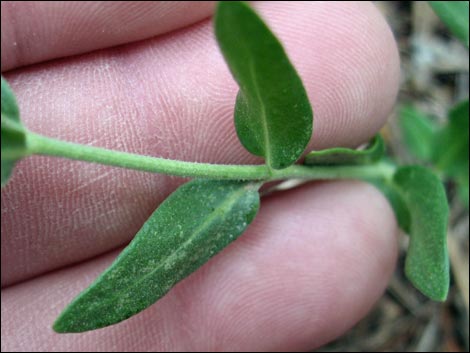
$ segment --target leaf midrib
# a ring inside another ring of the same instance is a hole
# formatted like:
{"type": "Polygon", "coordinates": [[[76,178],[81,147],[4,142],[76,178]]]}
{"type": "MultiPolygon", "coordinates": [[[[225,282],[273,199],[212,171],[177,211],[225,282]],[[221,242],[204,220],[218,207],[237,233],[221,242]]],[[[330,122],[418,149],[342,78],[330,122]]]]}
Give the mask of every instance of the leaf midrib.
{"type": "Polygon", "coordinates": [[[254,91],[256,99],[260,105],[261,115],[261,120],[264,137],[265,156],[268,167],[271,167],[271,149],[270,151],[271,146],[269,138],[269,128],[267,122],[266,113],[266,109],[259,90],[258,88],[257,77],[256,72],[254,66],[254,61],[249,57],[249,62],[248,66],[249,68],[249,72],[252,77],[254,84],[254,91]]]}

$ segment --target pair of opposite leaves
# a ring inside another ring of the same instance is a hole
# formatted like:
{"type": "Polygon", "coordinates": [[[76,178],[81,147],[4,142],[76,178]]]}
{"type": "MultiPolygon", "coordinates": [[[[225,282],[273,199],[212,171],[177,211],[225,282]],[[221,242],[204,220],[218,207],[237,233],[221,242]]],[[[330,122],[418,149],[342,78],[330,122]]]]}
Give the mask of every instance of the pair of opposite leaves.
{"type": "MultiPolygon", "coordinates": [[[[80,332],[107,326],[123,320],[141,311],[163,296],[178,282],[193,272],[240,235],[254,218],[259,207],[259,188],[261,183],[249,182],[206,180],[194,180],[178,188],[152,215],[129,245],[100,277],[68,306],[55,322],[54,329],[58,332],[80,332]]],[[[246,4],[239,2],[222,2],[218,6],[215,18],[215,29],[220,48],[240,88],[235,107],[235,125],[242,144],[252,153],[264,157],[269,168],[278,169],[291,165],[299,158],[310,139],[312,131],[312,112],[306,92],[300,79],[279,42],[256,14],[246,4]]],[[[392,180],[371,180],[383,190],[393,205],[401,226],[412,234],[405,272],[417,288],[431,298],[441,300],[446,296],[448,284],[448,263],[445,245],[445,231],[447,219],[447,204],[441,182],[425,169],[417,167],[405,167],[399,169],[392,180]]],[[[19,120],[14,98],[8,99],[9,88],[2,79],[2,185],[9,174],[16,160],[27,154],[27,148],[19,120]],[[4,153],[4,135],[15,146],[20,153],[4,153]]],[[[365,164],[374,162],[382,157],[384,150],[381,138],[376,137],[370,147],[363,151],[338,148],[307,154],[305,165],[365,164]]]]}
{"type": "MultiPolygon", "coordinates": [[[[205,180],[194,180],[177,189],[152,215],[130,244],[107,270],[85,291],[72,302],[55,322],[54,329],[58,332],[79,332],[106,326],[123,320],[144,309],[166,294],[175,284],[193,272],[240,235],[252,221],[259,207],[259,189],[261,183],[251,182],[205,180]]],[[[256,14],[246,4],[239,2],[220,2],[215,17],[215,25],[217,40],[234,77],[240,86],[235,108],[235,123],[238,136],[244,147],[253,154],[264,157],[269,168],[280,169],[291,165],[300,157],[311,137],[313,114],[306,92],[300,79],[279,42],[256,14]]]]}
{"type": "MultiPolygon", "coordinates": [[[[259,208],[259,183],[209,180],[193,180],[180,187],[162,203],[145,224],[130,244],[107,270],[86,290],[73,301],[55,322],[54,329],[58,332],[80,332],[107,326],[124,320],[146,308],[162,297],[177,283],[196,270],[243,233],[254,218],[259,208]]],[[[445,241],[447,218],[445,193],[439,180],[423,167],[403,167],[398,170],[388,186],[384,181],[375,181],[390,199],[402,227],[409,229],[412,236],[407,256],[405,271],[410,280],[425,294],[436,300],[442,300],[446,297],[448,285],[448,262],[445,241]]],[[[356,154],[354,150],[342,149],[332,149],[333,161],[350,164],[363,163],[364,160],[373,161],[382,156],[377,152],[384,149],[381,139],[377,137],[369,149],[356,154]]],[[[322,165],[327,151],[321,151],[320,159],[322,165]]]]}

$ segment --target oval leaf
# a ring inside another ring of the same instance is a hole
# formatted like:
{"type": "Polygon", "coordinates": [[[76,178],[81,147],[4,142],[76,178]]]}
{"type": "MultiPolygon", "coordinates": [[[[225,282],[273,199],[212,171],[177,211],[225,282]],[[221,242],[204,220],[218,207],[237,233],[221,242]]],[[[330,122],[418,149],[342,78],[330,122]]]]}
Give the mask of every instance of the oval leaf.
{"type": "Polygon", "coordinates": [[[469,45],[469,1],[428,1],[435,12],[447,26],[455,36],[459,39],[468,47],[469,45]]]}
{"type": "Polygon", "coordinates": [[[258,185],[233,181],[220,181],[194,180],[180,187],[160,205],[143,226],[134,239],[109,268],[86,290],[79,295],[62,313],[52,327],[58,332],[79,332],[96,329],[120,322],[145,309],[167,293],[175,284],[193,272],[240,235],[256,215],[259,205],[258,185]]]}
{"type": "Polygon", "coordinates": [[[383,157],[385,150],[384,142],[380,135],[376,135],[365,149],[360,150],[345,148],[334,148],[311,152],[306,155],[304,163],[306,165],[320,165],[324,166],[331,165],[358,165],[372,163],[378,161],[383,157]]]}
{"type": "Polygon", "coordinates": [[[284,168],[294,163],[301,155],[310,139],[312,132],[313,113],[303,84],[280,43],[265,24],[247,4],[235,1],[219,3],[215,18],[215,30],[218,43],[234,77],[240,87],[235,106],[235,124],[238,136],[244,147],[253,154],[264,157],[269,167],[276,169],[284,168]]]}
{"type": "Polygon", "coordinates": [[[28,155],[26,141],[25,130],[19,119],[19,111],[14,94],[5,79],[1,76],[1,184],[2,188],[6,184],[10,177],[15,164],[19,160],[23,157],[28,155]]]}
{"type": "Polygon", "coordinates": [[[431,299],[442,301],[446,299],[449,286],[449,263],[447,247],[448,204],[444,188],[440,180],[426,168],[418,166],[408,166],[398,169],[393,180],[409,210],[411,219],[410,242],[405,264],[405,273],[416,288],[431,299]]]}

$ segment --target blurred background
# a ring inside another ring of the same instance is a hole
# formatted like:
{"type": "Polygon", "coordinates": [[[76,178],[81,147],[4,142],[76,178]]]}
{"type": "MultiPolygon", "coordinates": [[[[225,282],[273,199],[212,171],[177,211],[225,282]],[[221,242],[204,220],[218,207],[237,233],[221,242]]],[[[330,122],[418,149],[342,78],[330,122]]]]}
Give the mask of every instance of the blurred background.
{"type": "Polygon", "coordinates": [[[468,118],[469,75],[468,26],[468,2],[378,1],[376,5],[386,18],[394,33],[401,54],[401,88],[396,107],[387,125],[382,132],[391,155],[403,164],[421,164],[433,168],[445,182],[450,206],[450,216],[448,243],[451,268],[451,284],[448,300],[443,303],[432,302],[420,294],[406,279],[403,272],[404,252],[407,246],[407,236],[402,234],[399,240],[401,252],[397,269],[387,291],[371,313],[343,337],[321,348],[318,352],[379,351],[442,352],[469,352],[469,274],[468,143],[469,128],[468,118]]]}

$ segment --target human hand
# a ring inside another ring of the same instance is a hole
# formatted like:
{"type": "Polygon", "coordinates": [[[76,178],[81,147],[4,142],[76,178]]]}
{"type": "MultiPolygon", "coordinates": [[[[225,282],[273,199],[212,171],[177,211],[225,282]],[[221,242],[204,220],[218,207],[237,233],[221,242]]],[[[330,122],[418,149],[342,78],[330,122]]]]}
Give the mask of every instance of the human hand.
{"type": "MultiPolygon", "coordinates": [[[[341,334],[363,316],[382,292],[393,269],[396,252],[394,215],[387,203],[373,187],[357,182],[318,183],[268,197],[245,235],[180,284],[155,305],[123,323],[97,331],[76,335],[57,335],[50,326],[62,308],[112,261],[117,253],[104,254],[128,242],[157,205],[181,183],[181,179],[46,157],[34,157],[20,162],[9,185],[2,192],[2,284],[9,287],[2,290],[2,350],[118,350],[309,350],[341,334]]],[[[18,69],[6,75],[17,96],[25,125],[45,135],[114,149],[184,160],[220,163],[259,163],[239,144],[232,122],[233,105],[237,89],[215,44],[210,19],[200,21],[211,13],[213,4],[180,3],[46,3],[28,4],[2,3],[2,70],[18,69]],[[124,46],[97,51],[101,48],[143,40],[124,46]],[[84,54],[66,59],[58,58],[74,54],[84,54]]],[[[308,91],[315,113],[315,133],[309,149],[357,145],[372,136],[383,124],[396,96],[398,75],[398,58],[392,35],[380,15],[370,3],[276,3],[254,5],[283,42],[308,91]]]]}

